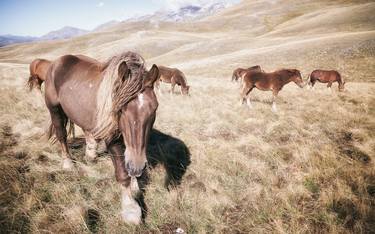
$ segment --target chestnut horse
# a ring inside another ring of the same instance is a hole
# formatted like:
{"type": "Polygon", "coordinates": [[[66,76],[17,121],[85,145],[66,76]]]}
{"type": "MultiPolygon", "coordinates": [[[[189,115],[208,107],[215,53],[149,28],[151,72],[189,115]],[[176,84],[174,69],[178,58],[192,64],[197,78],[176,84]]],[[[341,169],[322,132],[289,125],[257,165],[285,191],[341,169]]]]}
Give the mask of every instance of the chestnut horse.
{"type": "Polygon", "coordinates": [[[171,85],[171,91],[169,91],[173,94],[174,93],[174,89],[176,84],[180,86],[181,88],[181,94],[184,95],[188,95],[190,87],[191,86],[187,85],[187,81],[185,76],[182,71],[176,68],[171,68],[163,66],[159,66],[159,72],[160,76],[156,84],[155,85],[159,91],[159,93],[161,93],[160,84],[160,82],[170,83],[171,85]]]}
{"type": "Polygon", "coordinates": [[[244,76],[245,75],[249,72],[264,72],[259,65],[255,65],[257,66],[253,66],[246,69],[242,68],[238,68],[233,71],[232,79],[232,83],[234,81],[238,81],[238,80],[242,81],[244,76]]]}
{"type": "Polygon", "coordinates": [[[51,61],[44,59],[39,59],[39,58],[32,61],[29,67],[30,73],[29,80],[28,78],[27,84],[29,88],[30,91],[35,87],[41,90],[41,86],[42,84],[46,79],[48,69],[51,63],[51,61]]]}
{"type": "Polygon", "coordinates": [[[241,105],[244,103],[245,99],[249,108],[253,108],[251,103],[249,94],[255,87],[260,90],[265,91],[272,91],[273,93],[272,105],[272,109],[275,113],[277,111],[276,104],[276,98],[278,94],[283,87],[283,86],[292,81],[297,84],[301,88],[305,87],[304,86],[301,74],[299,70],[295,69],[283,69],[271,73],[255,72],[248,73],[244,76],[242,85],[241,94],[241,105]]]}
{"type": "Polygon", "coordinates": [[[50,127],[49,136],[55,135],[61,146],[64,169],[70,169],[74,166],[71,157],[67,144],[66,124],[68,119],[80,127],[95,140],[104,140],[112,156],[116,179],[121,186],[122,194],[122,218],[129,223],[139,224],[142,220],[142,211],[140,207],[140,199],[136,200],[141,195],[136,177],[140,177],[143,173],[147,162],[146,155],[146,147],[151,129],[155,120],[158,103],[153,87],[159,76],[158,66],[153,65],[150,71],[146,71],[144,59],[138,54],[131,52],[125,52],[108,60],[104,65],[93,60],[72,55],[66,55],[59,58],[50,65],[45,84],[45,101],[51,117],[52,123],[50,127]]]}
{"type": "Polygon", "coordinates": [[[327,86],[327,88],[331,89],[332,83],[337,82],[338,82],[338,89],[340,92],[344,90],[345,80],[344,82],[340,74],[340,73],[334,70],[315,70],[310,74],[309,78],[309,82],[308,82],[311,88],[313,88],[316,82],[318,81],[322,83],[328,83],[327,86]]]}

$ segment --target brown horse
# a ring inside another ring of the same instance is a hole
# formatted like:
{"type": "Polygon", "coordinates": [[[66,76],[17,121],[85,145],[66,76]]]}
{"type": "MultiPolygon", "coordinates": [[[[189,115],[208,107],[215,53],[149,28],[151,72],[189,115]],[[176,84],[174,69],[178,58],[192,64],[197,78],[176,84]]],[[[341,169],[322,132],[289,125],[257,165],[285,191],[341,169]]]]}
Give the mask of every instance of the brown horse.
{"type": "Polygon", "coordinates": [[[188,95],[190,87],[191,86],[187,85],[187,81],[185,76],[181,70],[174,68],[170,68],[163,66],[159,66],[159,70],[160,76],[156,84],[155,85],[161,94],[160,83],[161,82],[170,83],[171,85],[171,91],[169,91],[173,94],[174,93],[174,89],[176,84],[180,86],[181,88],[181,94],[184,95],[188,95]]]}
{"type": "Polygon", "coordinates": [[[153,65],[150,71],[146,70],[143,57],[130,51],[111,58],[104,64],[99,63],[94,60],[72,55],[66,55],[59,58],[50,65],[45,84],[45,101],[51,117],[50,136],[54,134],[61,145],[64,169],[72,168],[73,164],[67,144],[66,124],[69,119],[81,128],[95,140],[104,140],[112,156],[116,179],[121,186],[122,194],[122,216],[125,222],[139,224],[142,220],[142,211],[139,204],[135,199],[135,194],[140,195],[136,177],[141,176],[147,163],[146,154],[146,147],[151,129],[155,120],[158,103],[153,87],[159,76],[158,66],[153,65]],[[126,150],[122,150],[125,144],[126,150]]]}
{"type": "Polygon", "coordinates": [[[273,93],[272,105],[272,109],[275,113],[277,110],[275,101],[277,96],[279,92],[283,87],[283,86],[292,81],[302,88],[304,87],[304,83],[302,79],[300,71],[296,69],[283,69],[270,73],[256,72],[248,73],[244,76],[243,81],[241,92],[241,105],[244,103],[245,99],[249,108],[253,108],[251,103],[249,94],[255,87],[260,90],[265,91],[272,91],[273,93]]]}
{"type": "Polygon", "coordinates": [[[44,59],[36,59],[32,61],[29,67],[30,73],[29,80],[28,78],[27,84],[29,88],[30,91],[35,87],[41,90],[41,86],[42,84],[46,79],[48,69],[51,63],[51,61],[44,59]]]}
{"type": "Polygon", "coordinates": [[[340,92],[344,90],[345,80],[344,82],[340,74],[340,73],[334,70],[315,70],[310,74],[309,78],[309,82],[308,82],[311,88],[313,88],[316,82],[318,81],[322,83],[328,83],[327,86],[327,88],[331,89],[332,83],[337,82],[338,82],[338,89],[340,92]]]}
{"type": "Polygon", "coordinates": [[[238,80],[242,81],[244,76],[249,72],[264,72],[259,65],[255,65],[257,66],[253,66],[246,69],[242,68],[238,68],[233,71],[232,79],[232,83],[234,81],[238,81],[238,80]]]}

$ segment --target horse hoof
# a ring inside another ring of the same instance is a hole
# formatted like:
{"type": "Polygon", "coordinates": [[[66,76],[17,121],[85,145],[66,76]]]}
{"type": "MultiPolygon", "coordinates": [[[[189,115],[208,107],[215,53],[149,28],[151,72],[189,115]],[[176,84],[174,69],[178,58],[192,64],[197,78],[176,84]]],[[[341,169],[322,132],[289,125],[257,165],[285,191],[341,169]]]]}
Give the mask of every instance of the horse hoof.
{"type": "Polygon", "coordinates": [[[131,224],[139,225],[142,221],[142,213],[141,209],[139,205],[134,199],[127,197],[122,199],[122,210],[121,215],[124,222],[131,224]]]}
{"type": "Polygon", "coordinates": [[[272,105],[272,112],[276,113],[278,111],[276,105],[272,105]]]}
{"type": "Polygon", "coordinates": [[[88,163],[92,163],[96,162],[97,157],[97,153],[92,151],[89,151],[85,153],[85,159],[88,163]]]}
{"type": "Polygon", "coordinates": [[[74,165],[71,159],[67,158],[63,160],[62,168],[65,170],[71,170],[74,166],[74,165]]]}

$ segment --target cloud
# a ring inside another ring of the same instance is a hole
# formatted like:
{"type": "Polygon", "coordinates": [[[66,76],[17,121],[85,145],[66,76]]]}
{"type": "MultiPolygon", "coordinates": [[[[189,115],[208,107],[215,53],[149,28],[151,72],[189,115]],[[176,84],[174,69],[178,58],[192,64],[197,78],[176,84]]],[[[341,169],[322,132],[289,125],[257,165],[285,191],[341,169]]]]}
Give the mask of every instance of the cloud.
{"type": "Polygon", "coordinates": [[[100,2],[95,6],[99,7],[103,7],[104,6],[104,2],[100,2]]]}
{"type": "Polygon", "coordinates": [[[152,0],[155,2],[161,5],[163,9],[172,10],[178,9],[185,6],[191,5],[200,6],[211,5],[215,3],[220,3],[231,4],[239,2],[239,0],[152,0]]]}

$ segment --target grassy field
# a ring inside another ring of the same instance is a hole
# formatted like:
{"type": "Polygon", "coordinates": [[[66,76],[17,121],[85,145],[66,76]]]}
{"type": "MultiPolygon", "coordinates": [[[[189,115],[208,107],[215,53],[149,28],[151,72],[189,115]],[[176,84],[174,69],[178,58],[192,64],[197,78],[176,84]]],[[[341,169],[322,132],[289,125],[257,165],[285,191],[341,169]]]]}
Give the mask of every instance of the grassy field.
{"type": "Polygon", "coordinates": [[[368,1],[255,1],[249,0],[195,23],[160,23],[157,28],[149,22],[126,23],[106,31],[63,41],[17,45],[0,48],[0,233],[91,233],[172,233],[179,227],[190,233],[373,233],[375,229],[375,83],[375,18],[373,14],[375,4],[368,1]],[[128,49],[139,51],[146,59],[149,66],[153,63],[178,67],[185,72],[191,87],[191,96],[168,95],[168,85],[163,85],[164,95],[158,95],[159,109],[148,152],[160,161],[150,168],[145,200],[148,207],[147,223],[138,227],[126,225],[120,219],[120,189],[115,180],[112,164],[108,155],[103,153],[96,164],[84,164],[84,146],[82,137],[70,141],[70,147],[77,162],[77,169],[68,173],[61,169],[59,147],[48,142],[43,134],[48,124],[49,118],[42,94],[37,91],[27,92],[25,86],[28,75],[28,62],[37,57],[53,59],[67,53],[85,54],[103,60],[118,51],[128,49]],[[239,104],[239,85],[230,82],[232,70],[239,66],[251,66],[259,63],[267,72],[284,67],[299,68],[305,78],[314,68],[339,69],[347,83],[345,92],[339,93],[335,83],[332,94],[320,83],[314,90],[301,89],[291,82],[279,94],[277,114],[271,111],[271,92],[252,91],[253,110],[239,104]],[[185,165],[187,169],[179,186],[168,191],[165,187],[165,178],[172,172],[174,163],[185,165]]]}

